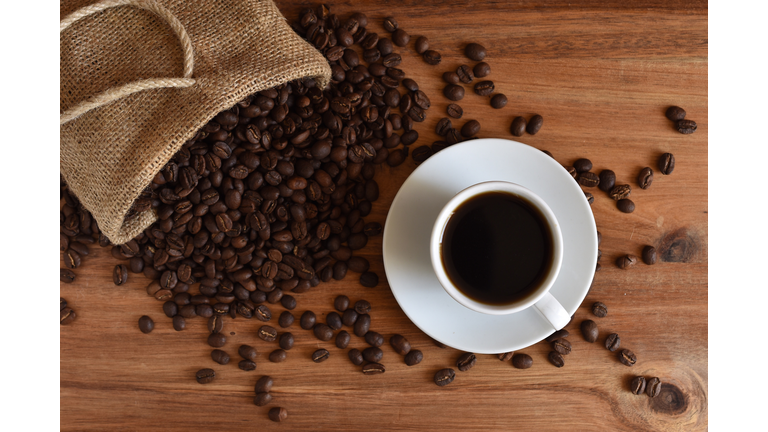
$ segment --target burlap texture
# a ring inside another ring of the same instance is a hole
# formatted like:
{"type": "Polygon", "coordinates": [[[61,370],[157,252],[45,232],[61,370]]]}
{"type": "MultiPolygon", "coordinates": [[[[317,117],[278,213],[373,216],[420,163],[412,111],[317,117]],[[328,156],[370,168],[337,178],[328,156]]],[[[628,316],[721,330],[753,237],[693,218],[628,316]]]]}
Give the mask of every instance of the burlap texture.
{"type": "MultiPolygon", "coordinates": [[[[155,211],[149,211],[124,223],[124,217],[133,202],[175,152],[217,113],[229,108],[248,95],[302,77],[314,77],[321,89],[330,81],[331,70],[323,56],[294,32],[271,0],[159,0],[183,25],[190,37],[194,51],[194,83],[191,87],[144,90],[90,111],[60,127],[60,169],[69,187],[96,219],[102,232],[115,244],[127,242],[156,220],[155,211]]],[[[154,78],[182,78],[183,55],[179,40],[166,22],[151,12],[131,6],[121,6],[96,13],[77,22],[61,34],[60,55],[60,109],[61,113],[88,98],[112,88],[139,80],[154,78]]],[[[60,4],[61,18],[94,1],[67,1],[60,4]]]]}

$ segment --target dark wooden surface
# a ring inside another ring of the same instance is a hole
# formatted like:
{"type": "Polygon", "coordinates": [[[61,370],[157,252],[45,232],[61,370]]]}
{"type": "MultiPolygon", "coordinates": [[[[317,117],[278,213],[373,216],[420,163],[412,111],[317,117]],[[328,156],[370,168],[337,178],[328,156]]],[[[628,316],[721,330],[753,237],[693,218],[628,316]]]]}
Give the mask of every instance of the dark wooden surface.
{"type": "MultiPolygon", "coordinates": [[[[191,320],[184,332],[174,332],[158,301],[145,295],[145,277],[131,274],[127,286],[114,287],[110,273],[116,262],[107,249],[92,248],[73,285],[61,284],[61,294],[79,314],[75,324],[61,327],[61,429],[72,430],[320,429],[361,430],[401,429],[420,430],[473,429],[570,430],[705,430],[708,425],[708,380],[707,303],[708,243],[707,150],[708,99],[707,2],[668,1],[622,2],[477,2],[435,1],[387,2],[359,1],[330,6],[342,19],[358,9],[368,14],[371,29],[382,33],[381,20],[392,14],[411,35],[425,35],[444,58],[440,66],[428,66],[415,53],[411,44],[401,50],[404,71],[417,81],[433,102],[426,122],[417,125],[421,138],[413,147],[435,141],[434,127],[445,111],[440,74],[470,61],[462,56],[463,44],[473,40],[486,46],[496,88],[510,98],[504,110],[491,110],[486,99],[468,92],[463,101],[465,119],[481,120],[481,137],[511,138],[508,125],[515,116],[539,113],[546,119],[540,133],[517,140],[551,152],[565,166],[582,156],[592,159],[595,172],[612,168],[621,182],[633,184],[640,168],[654,165],[660,153],[674,152],[678,164],[672,176],[657,175],[651,189],[632,192],[637,211],[623,215],[605,194],[596,189],[593,210],[602,237],[602,269],[570,326],[573,350],[560,370],[547,363],[548,344],[540,343],[523,350],[535,359],[532,369],[518,370],[490,355],[480,355],[476,366],[443,389],[433,385],[432,374],[443,367],[453,367],[460,351],[438,348],[404,316],[388,288],[381,258],[381,237],[372,239],[363,252],[383,281],[374,290],[360,286],[354,274],[299,295],[295,316],[312,309],[322,318],[333,309],[333,297],[344,292],[354,301],[363,297],[373,303],[372,328],[387,337],[399,332],[425,354],[424,362],[411,368],[385,343],[386,374],[365,377],[332,342],[323,343],[294,323],[296,342],[285,363],[271,364],[266,357],[277,346],[261,341],[254,335],[261,322],[239,318],[225,323],[231,362],[224,367],[211,362],[204,320],[191,320]],[[622,271],[612,264],[619,255],[640,252],[646,243],[660,248],[660,263],[622,271]],[[590,317],[589,305],[598,300],[608,304],[609,316],[596,320],[602,333],[598,344],[584,342],[577,324],[590,317]],[[601,345],[605,335],[616,331],[639,358],[634,368],[624,367],[601,345]],[[699,127],[694,135],[679,135],[663,114],[669,104],[682,105],[699,127]],[[633,375],[658,376],[664,383],[661,395],[655,399],[631,394],[627,388],[633,375]],[[266,408],[252,405],[253,383],[265,373],[274,377],[273,403],[266,408]],[[246,342],[260,351],[256,372],[238,370],[237,347],[246,342]],[[194,372],[202,367],[216,368],[217,380],[204,386],[194,381],[194,372]],[[289,419],[280,426],[266,419],[269,406],[288,408],[289,419]],[[156,328],[149,336],[138,332],[137,319],[146,313],[155,319],[156,328]],[[330,360],[314,365],[308,357],[318,346],[331,350],[330,360]]],[[[367,220],[383,222],[397,190],[416,165],[410,159],[398,168],[381,167],[375,175],[382,193],[367,220]]],[[[309,3],[282,1],[277,4],[289,20],[309,3]]],[[[349,348],[367,346],[354,335],[349,348]]],[[[278,305],[272,307],[275,317],[284,309],[278,305]]]]}

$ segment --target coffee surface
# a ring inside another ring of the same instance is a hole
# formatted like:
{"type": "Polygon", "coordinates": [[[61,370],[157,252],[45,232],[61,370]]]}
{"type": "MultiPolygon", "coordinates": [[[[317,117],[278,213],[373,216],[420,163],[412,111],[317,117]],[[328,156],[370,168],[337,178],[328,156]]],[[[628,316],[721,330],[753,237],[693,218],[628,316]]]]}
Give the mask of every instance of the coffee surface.
{"type": "Polygon", "coordinates": [[[503,305],[512,303],[528,296],[538,288],[553,264],[553,244],[552,233],[542,213],[528,201],[510,193],[493,191],[481,194],[471,198],[458,206],[447,222],[441,239],[441,257],[443,266],[450,281],[466,296],[478,302],[493,305],[503,305]]]}

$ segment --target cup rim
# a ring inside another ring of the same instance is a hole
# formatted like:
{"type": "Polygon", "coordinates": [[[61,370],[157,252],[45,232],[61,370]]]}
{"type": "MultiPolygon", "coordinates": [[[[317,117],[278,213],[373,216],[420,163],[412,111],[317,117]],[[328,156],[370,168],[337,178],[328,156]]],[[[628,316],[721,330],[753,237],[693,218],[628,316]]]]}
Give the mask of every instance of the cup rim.
{"type": "Polygon", "coordinates": [[[434,273],[444,290],[458,303],[476,312],[493,315],[504,315],[514,313],[525,309],[533,305],[548,293],[558,276],[562,265],[563,249],[562,233],[559,224],[555,215],[543,199],[529,189],[519,184],[505,181],[487,181],[474,184],[460,191],[445,204],[435,220],[430,238],[430,257],[434,273]],[[511,193],[524,198],[535,204],[544,216],[552,232],[553,238],[553,268],[534,294],[523,300],[506,305],[491,305],[475,301],[462,294],[451,282],[443,268],[440,251],[443,232],[450,217],[458,206],[469,198],[483,193],[497,191],[511,193]]]}

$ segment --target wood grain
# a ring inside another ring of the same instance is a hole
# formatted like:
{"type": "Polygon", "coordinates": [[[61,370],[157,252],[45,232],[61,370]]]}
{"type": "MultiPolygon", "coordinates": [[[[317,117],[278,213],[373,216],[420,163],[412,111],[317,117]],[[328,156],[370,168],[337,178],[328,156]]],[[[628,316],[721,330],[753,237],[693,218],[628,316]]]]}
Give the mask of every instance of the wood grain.
{"type": "MultiPolygon", "coordinates": [[[[427,66],[409,46],[400,50],[405,72],[417,81],[433,102],[426,122],[417,125],[421,138],[412,148],[438,140],[433,130],[449,102],[442,97],[441,74],[469,61],[461,55],[464,42],[476,41],[486,45],[496,89],[510,97],[506,108],[491,110],[487,100],[468,91],[461,103],[466,115],[453,125],[475,118],[483,124],[479,136],[508,138],[512,117],[543,114],[545,124],[539,134],[516,139],[552,153],[565,166],[582,156],[592,159],[595,173],[610,167],[621,182],[633,184],[640,168],[654,165],[660,153],[674,152],[678,163],[672,176],[657,175],[651,189],[632,192],[638,210],[631,214],[620,213],[612,200],[595,188],[593,211],[603,238],[601,268],[585,301],[568,327],[573,350],[560,370],[547,363],[548,344],[540,343],[523,350],[535,359],[532,369],[518,370],[490,355],[480,355],[476,366],[442,389],[431,383],[435,370],[453,366],[460,352],[436,347],[401,311],[387,286],[381,258],[381,236],[372,239],[363,251],[382,280],[373,290],[360,286],[354,273],[299,295],[295,316],[312,309],[321,317],[333,310],[333,297],[344,292],[354,301],[363,297],[373,303],[372,328],[386,336],[403,333],[424,355],[424,362],[411,368],[385,343],[385,375],[364,377],[342,351],[293,325],[296,344],[283,364],[271,364],[266,357],[277,346],[261,341],[254,335],[261,322],[239,318],[225,323],[230,364],[222,367],[211,362],[204,320],[191,320],[184,332],[174,332],[158,301],[145,295],[146,278],[131,274],[127,285],[115,288],[110,277],[115,262],[108,249],[92,248],[73,285],[61,284],[61,294],[79,314],[75,324],[61,327],[61,429],[66,430],[200,430],[290,429],[383,430],[509,429],[532,430],[706,430],[708,425],[707,296],[708,253],[707,138],[708,113],[707,2],[671,1],[618,2],[477,2],[439,1],[377,2],[368,0],[331,6],[342,19],[358,9],[368,14],[371,29],[382,34],[381,19],[392,14],[411,35],[425,35],[444,58],[440,66],[427,66]],[[267,420],[267,408],[252,405],[253,383],[265,373],[275,377],[272,406],[286,406],[290,417],[280,426],[267,420]],[[579,322],[590,317],[589,306],[598,299],[609,306],[609,316],[596,320],[602,334],[597,344],[586,343],[578,332],[579,322]],[[612,264],[623,253],[639,254],[646,243],[660,248],[660,263],[624,271],[612,264]],[[681,105],[699,125],[697,133],[686,136],[675,132],[663,112],[669,104],[681,105]],[[600,343],[612,331],[639,356],[634,368],[623,367],[600,343]],[[654,399],[629,393],[628,386],[633,375],[658,376],[664,383],[661,395],[654,399]],[[237,347],[246,342],[260,351],[256,372],[238,370],[237,347]],[[200,386],[193,373],[204,366],[217,369],[216,381],[200,386]],[[149,336],[138,332],[137,319],[146,313],[155,319],[156,328],[149,336]],[[329,361],[314,365],[308,356],[320,346],[332,351],[329,361]]],[[[383,222],[397,190],[416,165],[410,160],[395,169],[384,166],[376,171],[381,195],[367,221],[383,222]]],[[[295,18],[308,1],[278,1],[278,5],[289,20],[295,18]]],[[[353,335],[350,347],[365,348],[365,342],[353,335]]],[[[284,309],[278,305],[272,307],[275,317],[284,309]]]]}

